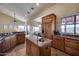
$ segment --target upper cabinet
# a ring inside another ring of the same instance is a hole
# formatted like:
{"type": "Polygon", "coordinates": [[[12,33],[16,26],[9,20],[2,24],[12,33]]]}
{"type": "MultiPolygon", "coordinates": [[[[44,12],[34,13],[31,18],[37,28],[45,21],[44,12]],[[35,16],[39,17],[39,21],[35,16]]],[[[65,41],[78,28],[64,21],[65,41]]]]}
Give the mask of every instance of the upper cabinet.
{"type": "Polygon", "coordinates": [[[52,14],[48,15],[44,17],[42,17],[42,32],[43,36],[47,38],[52,39],[53,32],[56,30],[56,15],[55,14],[52,14]]]}
{"type": "Polygon", "coordinates": [[[42,17],[42,23],[45,23],[54,21],[56,19],[56,15],[52,14],[48,15],[44,17],[42,17]]]}

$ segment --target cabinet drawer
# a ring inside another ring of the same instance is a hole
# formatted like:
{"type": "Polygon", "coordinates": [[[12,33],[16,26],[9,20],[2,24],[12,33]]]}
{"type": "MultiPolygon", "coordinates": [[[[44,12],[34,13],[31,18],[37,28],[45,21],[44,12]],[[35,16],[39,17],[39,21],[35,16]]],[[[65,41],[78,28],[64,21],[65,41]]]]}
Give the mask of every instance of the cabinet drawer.
{"type": "Polygon", "coordinates": [[[65,42],[65,46],[70,47],[73,49],[79,50],[79,44],[73,42],[67,41],[65,42]]]}
{"type": "Polygon", "coordinates": [[[65,47],[65,52],[71,55],[78,56],[79,56],[79,51],[68,47],[65,47]]]}
{"type": "Polygon", "coordinates": [[[71,39],[65,39],[65,41],[69,42],[73,42],[74,43],[79,44],[79,40],[71,39]]]}

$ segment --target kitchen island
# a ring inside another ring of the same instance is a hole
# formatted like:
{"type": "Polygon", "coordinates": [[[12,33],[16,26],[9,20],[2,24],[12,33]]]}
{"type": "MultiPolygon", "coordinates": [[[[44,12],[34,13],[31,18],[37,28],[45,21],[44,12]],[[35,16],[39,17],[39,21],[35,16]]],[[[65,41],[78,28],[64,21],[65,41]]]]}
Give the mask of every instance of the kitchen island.
{"type": "Polygon", "coordinates": [[[50,39],[39,37],[34,35],[32,36],[26,36],[26,55],[31,56],[50,56],[51,54],[51,41],[53,40],[48,40],[50,39]]]}

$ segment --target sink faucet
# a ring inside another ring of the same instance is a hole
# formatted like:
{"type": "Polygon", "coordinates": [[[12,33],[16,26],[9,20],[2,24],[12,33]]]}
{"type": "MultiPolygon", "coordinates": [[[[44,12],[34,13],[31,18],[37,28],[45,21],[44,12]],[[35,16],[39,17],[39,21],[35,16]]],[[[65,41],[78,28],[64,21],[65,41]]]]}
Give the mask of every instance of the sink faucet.
{"type": "Polygon", "coordinates": [[[38,33],[37,35],[37,44],[39,40],[38,37],[38,33]]]}

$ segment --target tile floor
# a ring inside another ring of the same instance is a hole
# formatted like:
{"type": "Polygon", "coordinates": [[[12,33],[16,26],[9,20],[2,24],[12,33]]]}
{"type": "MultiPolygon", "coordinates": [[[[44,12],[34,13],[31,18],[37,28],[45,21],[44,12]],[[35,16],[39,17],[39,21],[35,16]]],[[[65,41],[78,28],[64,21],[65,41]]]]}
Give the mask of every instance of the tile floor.
{"type": "MultiPolygon", "coordinates": [[[[6,54],[5,52],[5,56],[26,56],[26,51],[25,44],[20,44],[22,45],[19,45],[14,48],[10,51],[9,50],[6,54]]],[[[53,48],[51,48],[51,56],[69,56],[69,55],[57,49],[53,48]]]]}

